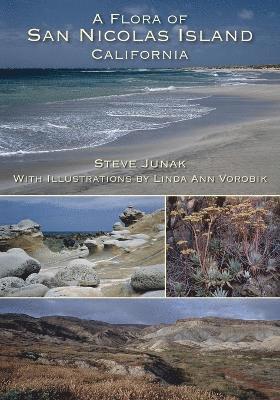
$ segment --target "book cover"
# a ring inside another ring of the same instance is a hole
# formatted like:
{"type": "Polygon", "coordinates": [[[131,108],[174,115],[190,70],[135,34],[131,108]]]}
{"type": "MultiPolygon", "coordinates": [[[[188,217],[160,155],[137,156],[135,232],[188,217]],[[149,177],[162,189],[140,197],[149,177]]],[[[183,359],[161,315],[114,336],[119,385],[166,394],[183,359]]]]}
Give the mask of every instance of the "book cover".
{"type": "Polygon", "coordinates": [[[279,327],[280,265],[279,127],[280,81],[279,0],[144,0],[140,2],[125,0],[0,0],[0,400],[280,400],[279,373],[280,333],[279,327]]]}
{"type": "Polygon", "coordinates": [[[94,1],[47,1],[2,1],[1,6],[1,99],[0,154],[1,160],[0,193],[5,194],[185,194],[279,194],[278,162],[279,140],[278,130],[279,122],[279,50],[278,1],[269,0],[264,7],[263,2],[185,1],[167,2],[147,1],[141,5],[123,1],[98,3],[94,1]]]}

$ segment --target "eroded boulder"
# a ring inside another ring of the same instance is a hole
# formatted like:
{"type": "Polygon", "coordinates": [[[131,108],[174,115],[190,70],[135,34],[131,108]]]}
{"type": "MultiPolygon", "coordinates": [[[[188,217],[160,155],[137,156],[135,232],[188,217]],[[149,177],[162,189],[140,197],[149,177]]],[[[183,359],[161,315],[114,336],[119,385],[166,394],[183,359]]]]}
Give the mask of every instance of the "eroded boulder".
{"type": "Polygon", "coordinates": [[[76,260],[72,260],[69,265],[63,268],[56,274],[54,278],[58,282],[59,286],[75,286],[94,287],[99,285],[100,281],[95,270],[95,264],[94,264],[87,260],[82,260],[78,259],[76,260]]]}
{"type": "Polygon", "coordinates": [[[131,280],[131,285],[134,290],[143,292],[155,290],[165,290],[165,269],[164,265],[160,264],[146,267],[142,267],[132,275],[131,280]]]}
{"type": "Polygon", "coordinates": [[[25,281],[23,279],[16,277],[7,277],[5,278],[1,278],[0,281],[0,297],[10,296],[9,295],[9,294],[12,290],[20,288],[26,285],[25,281]]]}
{"type": "Polygon", "coordinates": [[[23,250],[19,248],[9,249],[7,252],[0,252],[0,278],[9,277],[18,277],[23,279],[27,278],[30,274],[39,272],[41,267],[40,263],[35,259],[31,257],[23,250]]]}
{"type": "Polygon", "coordinates": [[[42,284],[50,288],[58,286],[58,283],[56,279],[55,278],[55,273],[53,272],[49,272],[45,271],[45,272],[40,271],[39,273],[34,273],[30,275],[26,278],[25,282],[30,285],[31,284],[42,284]]]}

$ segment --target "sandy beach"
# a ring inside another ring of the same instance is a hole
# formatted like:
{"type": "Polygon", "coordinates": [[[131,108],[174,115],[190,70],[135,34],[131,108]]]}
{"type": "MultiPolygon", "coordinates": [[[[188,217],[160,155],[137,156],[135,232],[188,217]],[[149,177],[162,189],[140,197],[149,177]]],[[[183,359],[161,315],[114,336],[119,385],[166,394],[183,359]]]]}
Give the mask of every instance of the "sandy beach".
{"type": "Polygon", "coordinates": [[[111,143],[89,149],[5,157],[1,157],[0,184],[0,194],[82,194],[89,195],[96,194],[260,194],[279,194],[279,150],[280,146],[279,131],[280,116],[279,111],[280,98],[279,83],[275,83],[197,87],[190,88],[190,94],[208,97],[198,101],[202,104],[216,109],[202,118],[179,122],[167,127],[150,131],[140,131],[128,134],[111,143]],[[74,183],[63,183],[64,176],[131,176],[131,182],[121,183],[84,182],[74,183]],[[94,169],[95,159],[112,160],[136,160],[137,168],[110,168],[94,169]],[[141,168],[143,160],[185,160],[187,168],[141,168]],[[43,183],[14,183],[13,174],[29,176],[41,176],[43,183]],[[136,177],[150,176],[147,183],[136,182],[136,177]],[[54,183],[47,183],[46,178],[47,174],[54,177],[54,183]],[[61,177],[62,182],[56,183],[57,177],[61,177]],[[178,178],[185,176],[184,183],[178,178]],[[231,177],[228,182],[226,176],[231,177]]]}

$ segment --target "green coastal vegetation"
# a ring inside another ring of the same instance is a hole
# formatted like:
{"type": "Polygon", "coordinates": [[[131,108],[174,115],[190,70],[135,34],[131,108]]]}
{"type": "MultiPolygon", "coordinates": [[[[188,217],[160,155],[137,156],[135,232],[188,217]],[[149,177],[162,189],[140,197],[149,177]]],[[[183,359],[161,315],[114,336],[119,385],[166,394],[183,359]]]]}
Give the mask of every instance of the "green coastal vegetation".
{"type": "Polygon", "coordinates": [[[280,295],[279,276],[279,263],[280,259],[279,244],[280,220],[280,203],[278,197],[189,197],[169,197],[168,204],[167,247],[167,264],[168,296],[204,296],[224,297],[233,296],[272,297],[280,295]]]}

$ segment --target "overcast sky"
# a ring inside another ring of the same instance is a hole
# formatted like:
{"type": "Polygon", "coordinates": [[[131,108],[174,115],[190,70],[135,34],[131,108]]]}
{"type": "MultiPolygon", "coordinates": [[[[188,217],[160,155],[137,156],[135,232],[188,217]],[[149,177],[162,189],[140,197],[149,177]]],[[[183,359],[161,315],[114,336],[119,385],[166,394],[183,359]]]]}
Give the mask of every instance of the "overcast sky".
{"type": "Polygon", "coordinates": [[[79,196],[73,197],[30,197],[23,196],[19,197],[0,197],[0,225],[17,223],[24,219],[30,219],[40,224],[43,231],[88,231],[111,230],[113,223],[119,220],[120,213],[130,204],[146,212],[151,212],[164,207],[164,198],[157,196],[144,197],[140,196],[135,197],[131,196],[101,196],[95,197],[87,196],[83,197],[79,196]]]}
{"type": "Polygon", "coordinates": [[[37,317],[45,315],[61,315],[72,316],[87,319],[103,321],[113,323],[132,323],[147,324],[170,323],[174,322],[178,319],[192,317],[201,317],[210,316],[256,320],[280,320],[280,299],[234,299],[169,299],[156,299],[152,300],[138,299],[122,299],[118,300],[112,299],[60,299],[56,300],[38,299],[34,300],[30,299],[1,299],[0,304],[0,313],[22,313],[37,317]]]}
{"type": "MultiPolygon", "coordinates": [[[[80,43],[74,41],[60,45],[52,43],[48,44],[35,44],[27,41],[27,30],[31,28],[38,28],[43,32],[48,29],[53,31],[59,29],[64,30],[69,29],[70,33],[77,34],[82,26],[87,29],[93,28],[91,22],[96,12],[100,12],[104,17],[113,12],[123,14],[127,17],[133,14],[159,14],[164,21],[168,15],[188,14],[189,18],[185,27],[190,30],[204,30],[208,33],[216,30],[252,30],[255,37],[254,43],[224,44],[211,45],[205,44],[185,45],[181,47],[190,52],[190,59],[187,65],[250,64],[279,63],[280,45],[280,27],[279,23],[280,9],[280,0],[144,0],[140,2],[129,0],[108,0],[104,1],[94,0],[22,0],[18,1],[0,0],[0,67],[110,67],[151,66],[156,67],[179,66],[186,66],[186,60],[182,63],[161,61],[155,63],[114,61],[101,63],[93,60],[90,55],[92,49],[98,47],[93,43],[80,43]]],[[[163,49],[167,48],[176,49],[174,40],[167,44],[161,45],[153,44],[153,48],[163,49]]],[[[125,42],[122,46],[114,45],[109,49],[119,48],[123,50],[131,47],[125,42]]],[[[138,26],[138,30],[143,32],[150,27],[138,26]]],[[[162,24],[159,29],[167,29],[166,25],[162,24]]],[[[178,28],[168,26],[168,30],[178,28]]],[[[106,25],[106,30],[113,27],[106,25]]],[[[137,50],[141,47],[136,43],[137,50]]],[[[117,24],[115,28],[120,29],[117,24]]]]}

